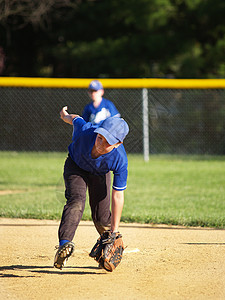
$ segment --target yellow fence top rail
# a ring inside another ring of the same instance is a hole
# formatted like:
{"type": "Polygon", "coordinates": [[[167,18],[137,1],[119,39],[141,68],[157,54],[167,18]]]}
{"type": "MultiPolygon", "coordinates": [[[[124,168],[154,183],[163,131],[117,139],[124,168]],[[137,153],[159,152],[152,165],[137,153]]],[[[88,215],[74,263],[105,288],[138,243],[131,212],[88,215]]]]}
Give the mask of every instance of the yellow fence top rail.
{"type": "MultiPolygon", "coordinates": [[[[129,78],[123,79],[115,79],[97,78],[97,79],[101,81],[105,89],[106,88],[153,88],[166,89],[164,88],[173,89],[225,89],[225,79],[162,79],[154,78],[146,79],[148,78],[138,79],[129,78]]],[[[96,78],[80,78],[76,79],[66,78],[42,78],[20,77],[0,77],[0,87],[19,87],[42,88],[87,88],[91,80],[96,79],[96,78]]]]}

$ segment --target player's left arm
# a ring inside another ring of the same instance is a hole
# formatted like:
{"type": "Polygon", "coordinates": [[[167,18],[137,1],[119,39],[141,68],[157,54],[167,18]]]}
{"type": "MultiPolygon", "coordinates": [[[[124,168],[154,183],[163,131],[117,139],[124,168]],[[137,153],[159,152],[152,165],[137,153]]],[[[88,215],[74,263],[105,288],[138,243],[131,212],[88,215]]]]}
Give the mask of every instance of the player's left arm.
{"type": "Polygon", "coordinates": [[[111,230],[114,232],[118,232],[119,230],[119,226],[123,208],[124,202],[124,192],[123,190],[121,191],[113,189],[112,190],[112,198],[111,217],[111,230]]]}

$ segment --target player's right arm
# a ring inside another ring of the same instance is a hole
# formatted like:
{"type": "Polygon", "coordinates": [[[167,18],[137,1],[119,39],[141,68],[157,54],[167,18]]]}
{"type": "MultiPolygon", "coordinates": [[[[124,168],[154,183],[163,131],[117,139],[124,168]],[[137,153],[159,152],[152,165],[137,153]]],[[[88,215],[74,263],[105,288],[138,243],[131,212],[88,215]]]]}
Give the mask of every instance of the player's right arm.
{"type": "Polygon", "coordinates": [[[77,117],[79,117],[79,115],[73,114],[69,114],[67,111],[68,107],[67,109],[67,106],[64,106],[60,112],[60,118],[65,122],[71,125],[73,125],[73,119],[77,117]]]}

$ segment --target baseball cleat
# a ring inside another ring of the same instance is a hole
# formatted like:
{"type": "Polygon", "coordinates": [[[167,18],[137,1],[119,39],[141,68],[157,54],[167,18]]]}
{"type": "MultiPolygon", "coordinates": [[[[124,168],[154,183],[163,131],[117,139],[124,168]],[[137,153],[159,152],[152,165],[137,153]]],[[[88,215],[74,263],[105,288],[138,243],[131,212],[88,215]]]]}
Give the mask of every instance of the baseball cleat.
{"type": "Polygon", "coordinates": [[[73,242],[67,242],[61,246],[56,246],[56,249],[58,249],[55,255],[54,262],[54,267],[60,269],[61,269],[65,266],[66,262],[68,259],[72,254],[75,246],[73,242]]]}

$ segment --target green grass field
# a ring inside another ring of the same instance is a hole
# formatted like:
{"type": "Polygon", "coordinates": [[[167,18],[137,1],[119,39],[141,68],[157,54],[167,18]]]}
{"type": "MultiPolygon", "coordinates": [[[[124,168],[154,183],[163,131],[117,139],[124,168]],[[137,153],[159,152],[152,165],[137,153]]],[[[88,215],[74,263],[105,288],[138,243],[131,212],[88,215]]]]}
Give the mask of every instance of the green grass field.
{"type": "MultiPolygon", "coordinates": [[[[201,226],[221,228],[225,228],[225,156],[181,156],[159,155],[150,156],[150,161],[146,163],[141,155],[128,155],[129,165],[128,187],[125,193],[125,203],[122,216],[122,222],[158,223],[191,226],[201,226]]],[[[64,187],[62,174],[66,153],[34,153],[0,152],[0,216],[14,218],[60,219],[65,200],[64,195],[64,187]]],[[[90,208],[87,200],[83,220],[90,220],[90,208]]]]}

